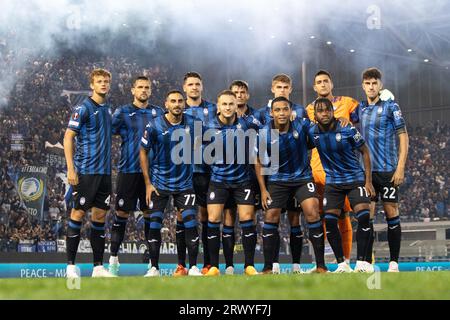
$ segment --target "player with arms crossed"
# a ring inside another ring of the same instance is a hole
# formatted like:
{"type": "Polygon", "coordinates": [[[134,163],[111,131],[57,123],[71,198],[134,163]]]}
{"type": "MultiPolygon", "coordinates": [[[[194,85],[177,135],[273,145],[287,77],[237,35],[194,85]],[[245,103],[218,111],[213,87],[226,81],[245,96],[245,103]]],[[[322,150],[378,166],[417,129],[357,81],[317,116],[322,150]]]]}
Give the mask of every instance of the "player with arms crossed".
{"type": "Polygon", "coordinates": [[[168,113],[150,121],[146,127],[141,141],[140,162],[146,188],[146,202],[150,209],[150,220],[149,233],[147,237],[149,245],[150,261],[150,268],[145,276],[151,277],[160,275],[158,262],[161,242],[161,233],[164,211],[171,196],[173,197],[176,210],[181,213],[186,235],[186,246],[188,250],[190,268],[188,274],[192,276],[201,276],[201,272],[196,265],[197,261],[199,239],[197,225],[195,202],[196,197],[193,190],[192,175],[192,160],[191,153],[194,137],[194,117],[183,113],[185,102],[183,95],[180,91],[174,90],[167,94],[165,104],[168,113]],[[151,179],[149,172],[148,153],[151,148],[154,153],[150,163],[151,179]],[[180,156],[182,159],[172,159],[175,155],[180,156]],[[177,141],[182,137],[182,142],[177,141]],[[180,153],[180,143],[182,148],[180,153]]]}
{"type": "Polygon", "coordinates": [[[375,194],[372,184],[369,150],[358,130],[350,125],[343,127],[334,116],[333,104],[328,98],[318,98],[314,104],[314,113],[317,124],[309,128],[309,138],[317,149],[326,174],[326,183],[324,193],[323,206],[327,237],[337,260],[338,266],[335,272],[340,273],[352,272],[350,266],[344,259],[341,237],[338,228],[338,218],[344,205],[345,198],[348,197],[351,205],[355,211],[358,222],[357,236],[357,261],[355,269],[361,268],[365,259],[371,234],[370,223],[370,201],[369,197],[375,194]],[[362,154],[364,165],[364,170],[362,169],[358,158],[355,153],[355,148],[362,154]]]}
{"type": "MultiPolygon", "coordinates": [[[[399,272],[398,262],[401,240],[401,230],[398,206],[398,188],[404,181],[404,173],[408,150],[409,139],[406,129],[405,122],[398,104],[392,99],[383,102],[380,95],[383,85],[381,72],[375,68],[369,68],[362,73],[362,87],[365,92],[367,99],[361,103],[352,115],[352,122],[359,122],[362,134],[371,153],[373,183],[376,193],[372,198],[371,207],[371,220],[375,214],[376,202],[380,196],[382,201],[388,227],[388,240],[390,252],[390,260],[388,272],[399,272]],[[398,152],[397,149],[397,136],[399,141],[398,152]]],[[[374,236],[372,235],[366,259],[368,263],[372,263],[372,251],[374,236]]],[[[373,219],[371,225],[373,235],[373,219]]]]}
{"type": "Polygon", "coordinates": [[[276,253],[277,240],[279,236],[278,228],[282,209],[287,207],[292,198],[296,198],[304,213],[309,229],[309,237],[314,249],[316,260],[316,273],[322,273],[327,272],[324,259],[324,232],[319,213],[319,202],[317,198],[308,156],[309,142],[308,131],[310,127],[310,122],[307,118],[291,120],[291,101],[281,96],[272,100],[272,110],[271,115],[273,119],[259,131],[259,137],[266,140],[267,152],[267,157],[271,158],[272,146],[277,142],[279,147],[278,165],[274,165],[277,171],[268,173],[266,185],[265,178],[261,173],[260,155],[255,166],[257,178],[261,189],[262,205],[265,210],[263,233],[263,240],[264,264],[263,273],[272,273],[273,259],[276,253]],[[272,138],[271,129],[279,130],[277,136],[272,138]]]}
{"type": "Polygon", "coordinates": [[[147,236],[150,223],[148,208],[145,198],[145,184],[140,165],[139,158],[140,143],[145,127],[152,118],[163,115],[165,110],[157,106],[150,105],[148,101],[151,95],[151,83],[149,78],[144,76],[139,76],[133,80],[131,91],[134,99],[132,103],[120,107],[113,113],[112,129],[114,135],[120,135],[121,139],[121,154],[119,162],[118,171],[116,206],[116,212],[111,232],[111,256],[109,260],[109,272],[115,275],[118,275],[120,265],[118,257],[118,252],[125,235],[126,225],[129,214],[136,209],[139,200],[139,209],[144,213],[145,225],[145,236],[147,236]]]}
{"type": "Polygon", "coordinates": [[[67,230],[66,243],[68,264],[66,274],[67,278],[76,278],[80,277],[75,261],[79,243],[83,217],[87,211],[91,209],[91,219],[90,240],[93,253],[94,267],[91,277],[115,277],[103,267],[103,259],[105,244],[105,217],[109,206],[111,191],[111,148],[112,140],[111,127],[112,123],[110,106],[106,102],[106,96],[110,90],[111,74],[103,69],[94,69],[90,75],[90,87],[92,91],[92,97],[85,99],[83,103],[75,108],[71,116],[64,138],[64,150],[67,166],[68,183],[73,186],[74,207],[71,212],[67,230]]]}

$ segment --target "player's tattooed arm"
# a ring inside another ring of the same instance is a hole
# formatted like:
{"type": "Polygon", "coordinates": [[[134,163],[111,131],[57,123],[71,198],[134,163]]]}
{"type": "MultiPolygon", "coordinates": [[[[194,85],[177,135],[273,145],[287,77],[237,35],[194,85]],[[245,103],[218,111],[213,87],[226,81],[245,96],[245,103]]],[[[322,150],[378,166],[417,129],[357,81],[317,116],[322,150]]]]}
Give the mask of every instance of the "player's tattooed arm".
{"type": "Polygon", "coordinates": [[[366,144],[363,144],[358,150],[361,152],[363,159],[365,174],[365,187],[368,193],[368,197],[372,197],[375,195],[375,191],[372,182],[371,162],[370,157],[370,153],[368,148],[366,144]]]}

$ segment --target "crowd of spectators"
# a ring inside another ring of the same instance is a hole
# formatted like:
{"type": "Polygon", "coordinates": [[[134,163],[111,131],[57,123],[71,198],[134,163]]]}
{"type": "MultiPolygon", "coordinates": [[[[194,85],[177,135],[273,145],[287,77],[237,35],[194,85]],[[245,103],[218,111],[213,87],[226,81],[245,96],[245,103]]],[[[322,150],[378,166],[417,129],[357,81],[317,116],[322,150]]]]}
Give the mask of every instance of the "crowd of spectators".
{"type": "MultiPolygon", "coordinates": [[[[144,66],[126,57],[107,57],[96,62],[95,58],[87,56],[69,56],[60,59],[45,58],[31,59],[16,72],[18,81],[9,95],[5,97],[0,97],[0,103],[8,102],[0,107],[0,232],[1,250],[21,240],[34,240],[38,241],[63,239],[67,223],[68,209],[65,199],[66,185],[64,180],[65,164],[61,148],[55,153],[46,147],[46,141],[53,145],[61,143],[72,106],[66,96],[61,96],[62,90],[83,91],[88,89],[88,76],[93,67],[103,67],[112,72],[113,78],[111,93],[109,99],[113,107],[129,103],[132,77],[141,74],[149,76],[153,82],[151,103],[161,105],[164,93],[170,88],[180,87],[179,79],[172,79],[173,71],[168,67],[156,66],[144,66]],[[48,166],[47,188],[42,219],[30,219],[18,195],[15,184],[19,170],[25,165],[48,166]],[[24,150],[18,151],[11,149],[12,134],[22,134],[24,150]]],[[[450,208],[448,189],[449,183],[449,148],[450,126],[438,123],[431,123],[425,126],[409,127],[410,144],[406,170],[406,179],[400,193],[400,211],[403,221],[431,221],[448,219],[450,208]]],[[[144,241],[142,216],[138,212],[130,217],[127,229],[125,241],[144,241]]],[[[168,210],[162,231],[162,239],[166,242],[175,242],[175,212],[168,210]]],[[[289,240],[289,228],[285,215],[281,220],[283,244],[289,240]]],[[[0,57],[0,66],[11,64],[11,56],[3,53],[0,57]]],[[[118,140],[114,140],[114,162],[118,161],[118,140]]],[[[82,229],[82,238],[88,239],[88,228],[86,223],[82,229]]],[[[107,236],[109,236],[112,217],[111,213],[107,222],[107,236]]],[[[376,222],[384,222],[384,216],[380,211],[376,218],[376,222]]],[[[258,228],[261,228],[262,217],[258,214],[258,228]]],[[[240,232],[236,231],[237,241],[240,242],[240,232]]],[[[258,238],[258,248],[262,243],[262,238],[258,238]]],[[[114,197],[110,203],[114,205],[114,197]]]]}

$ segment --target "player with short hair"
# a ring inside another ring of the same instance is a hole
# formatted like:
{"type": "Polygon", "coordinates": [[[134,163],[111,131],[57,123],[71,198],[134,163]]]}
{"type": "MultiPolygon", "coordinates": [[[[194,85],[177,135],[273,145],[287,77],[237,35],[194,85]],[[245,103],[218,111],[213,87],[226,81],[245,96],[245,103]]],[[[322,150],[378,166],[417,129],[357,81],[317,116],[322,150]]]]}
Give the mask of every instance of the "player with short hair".
{"type": "Polygon", "coordinates": [[[254,267],[254,258],[257,236],[256,231],[254,201],[255,193],[252,187],[247,148],[247,141],[251,148],[251,143],[255,142],[260,123],[257,119],[251,116],[247,117],[237,117],[237,101],[236,96],[231,90],[224,90],[218,96],[217,101],[218,114],[214,119],[205,125],[205,135],[211,133],[214,140],[205,148],[205,152],[211,152],[211,180],[208,191],[208,244],[211,262],[211,267],[206,276],[216,276],[220,274],[219,268],[220,228],[223,210],[231,197],[236,204],[242,231],[242,239],[245,257],[244,271],[246,275],[254,275],[259,274],[254,267]],[[250,129],[255,130],[252,137],[250,129]]]}
{"type": "MultiPolygon", "coordinates": [[[[261,190],[261,200],[265,213],[263,231],[263,240],[264,264],[263,273],[272,273],[273,259],[276,253],[279,223],[282,209],[287,207],[292,198],[296,198],[302,209],[309,227],[309,237],[314,249],[317,267],[315,272],[320,273],[327,272],[324,259],[324,234],[319,212],[319,204],[317,198],[308,156],[308,150],[311,145],[308,136],[308,132],[311,123],[307,118],[291,120],[291,101],[281,96],[272,100],[272,120],[259,130],[259,138],[265,140],[267,156],[270,159],[274,144],[278,144],[278,164],[273,164],[276,170],[267,173],[267,184],[265,178],[261,173],[261,156],[257,159],[256,174],[261,190]],[[277,130],[274,135],[272,130],[277,130]]],[[[262,156],[266,155],[262,151],[262,156]]]]}
{"type": "Polygon", "coordinates": [[[349,198],[351,206],[355,211],[358,222],[357,236],[357,268],[364,262],[366,255],[371,232],[370,226],[369,197],[375,193],[372,184],[370,157],[369,150],[363,138],[356,128],[349,125],[343,127],[334,116],[333,102],[326,98],[318,98],[314,104],[314,113],[317,124],[309,128],[309,138],[317,149],[326,174],[326,181],[323,204],[324,210],[324,218],[326,225],[327,238],[334,252],[338,265],[336,273],[352,272],[350,266],[344,259],[341,237],[338,228],[338,218],[344,205],[345,197],[349,198]],[[355,150],[359,151],[362,155],[365,170],[362,169],[355,150]]]}
{"type": "MultiPolygon", "coordinates": [[[[317,95],[317,99],[326,98],[332,102],[334,110],[334,116],[337,118],[350,120],[350,114],[356,109],[358,102],[352,98],[344,96],[334,96],[332,91],[334,86],[331,75],[328,71],[320,70],[314,76],[313,88],[317,95]]],[[[343,245],[344,255],[348,263],[350,262],[353,236],[353,233],[350,216],[346,213],[353,211],[347,198],[346,199],[342,214],[339,217],[338,223],[343,245]]],[[[322,202],[325,185],[325,173],[317,150],[313,148],[311,158],[311,165],[316,186],[319,198],[320,211],[323,213],[322,202]]],[[[315,101],[314,101],[308,105],[306,109],[308,116],[311,121],[315,121],[314,112],[314,105],[315,101]]]]}
{"type": "MultiPolygon", "coordinates": [[[[211,174],[209,166],[204,163],[198,164],[193,164],[193,186],[195,191],[199,217],[202,226],[201,230],[201,239],[203,247],[203,263],[202,274],[206,274],[211,265],[209,255],[207,236],[208,215],[207,210],[207,193],[211,174]]],[[[183,80],[183,90],[186,95],[186,106],[185,113],[203,121],[204,123],[209,121],[215,117],[217,113],[217,109],[216,105],[203,99],[203,79],[199,73],[191,71],[185,74],[183,80]]],[[[177,225],[177,244],[179,253],[179,265],[174,273],[182,275],[185,272],[183,268],[181,252],[183,251],[183,247],[178,244],[184,242],[184,230],[181,225],[177,225]]]]}
{"type": "MultiPolygon", "coordinates": [[[[294,198],[293,201],[289,203],[289,207],[283,209],[287,209],[288,217],[290,225],[290,246],[292,258],[292,271],[295,273],[301,273],[300,264],[304,236],[300,224],[300,210],[294,198]]],[[[274,76],[271,83],[271,91],[273,94],[273,98],[284,97],[289,100],[293,89],[292,78],[286,74],[281,73],[274,76]]],[[[255,116],[265,125],[269,123],[272,119],[271,112],[271,99],[266,106],[260,108],[255,116]]],[[[303,106],[298,104],[292,103],[291,114],[291,120],[298,118],[302,119],[306,117],[306,112],[303,106]]],[[[280,239],[278,236],[278,245],[276,245],[273,267],[273,273],[278,274],[281,272],[279,262],[280,239]]]]}
{"type": "Polygon", "coordinates": [[[195,203],[196,197],[193,189],[192,174],[192,158],[191,153],[194,137],[194,117],[183,113],[185,104],[185,100],[182,93],[177,90],[172,90],[167,94],[165,104],[168,113],[151,120],[147,125],[141,140],[140,161],[146,188],[146,201],[150,211],[150,222],[148,238],[150,258],[150,264],[146,277],[159,276],[159,256],[161,241],[161,233],[164,211],[171,196],[173,197],[175,207],[182,217],[185,234],[186,246],[188,250],[190,268],[188,274],[192,276],[200,276],[201,272],[196,265],[197,261],[199,237],[198,235],[195,203]],[[151,177],[149,171],[148,151],[153,150],[153,155],[150,163],[151,177]],[[175,155],[182,159],[174,159],[175,155]]]}
{"type": "Polygon", "coordinates": [[[103,267],[103,257],[105,245],[105,218],[109,205],[111,193],[111,146],[112,142],[111,127],[112,123],[110,106],[106,102],[106,97],[110,89],[111,81],[111,73],[103,69],[94,69],[90,75],[90,87],[92,91],[92,97],[86,98],[81,105],[75,107],[70,119],[64,138],[64,150],[67,166],[67,176],[69,184],[73,186],[74,207],[71,212],[67,230],[66,243],[68,264],[66,274],[67,278],[79,278],[80,275],[75,265],[75,260],[80,238],[80,233],[83,218],[86,212],[91,209],[91,219],[90,240],[93,253],[94,268],[91,277],[115,277],[103,267]]]}
{"type": "Polygon", "coordinates": [[[144,213],[145,225],[145,236],[147,236],[150,223],[149,213],[145,198],[145,184],[140,165],[139,158],[140,143],[145,127],[150,120],[165,113],[162,108],[149,104],[149,99],[151,95],[151,83],[149,78],[145,76],[138,76],[133,81],[131,91],[133,98],[133,102],[120,107],[113,113],[112,130],[114,135],[120,135],[121,139],[121,153],[118,168],[116,207],[116,212],[111,232],[111,256],[109,260],[109,272],[115,275],[118,275],[120,265],[118,257],[118,252],[121,244],[124,238],[127,220],[131,211],[135,211],[139,203],[139,210],[144,213]]]}
{"type": "MultiPolygon", "coordinates": [[[[362,75],[362,86],[366,96],[366,100],[361,102],[357,109],[352,115],[352,121],[360,124],[362,134],[371,153],[373,184],[376,192],[371,200],[371,226],[373,235],[373,218],[375,214],[376,201],[381,197],[388,227],[388,240],[390,252],[390,260],[388,272],[399,272],[398,262],[401,240],[401,228],[398,207],[398,188],[404,181],[404,173],[408,150],[408,135],[404,119],[399,106],[392,98],[383,102],[379,94],[383,87],[381,71],[376,68],[367,68],[362,75]],[[397,146],[397,137],[399,142],[397,146]]],[[[372,263],[372,248],[374,239],[372,235],[366,259],[368,263],[372,263]]],[[[362,271],[366,271],[367,266],[362,271]]]]}
{"type": "MultiPolygon", "coordinates": [[[[235,242],[235,232],[236,210],[236,206],[231,200],[230,203],[225,206],[224,213],[222,239],[222,245],[226,268],[225,270],[225,274],[230,275],[234,274],[234,267],[233,258],[235,242]]],[[[235,93],[237,101],[237,117],[243,117],[254,116],[257,110],[249,106],[248,103],[250,97],[249,90],[249,86],[247,82],[243,80],[233,80],[228,89],[235,93]]],[[[260,198],[259,187],[257,186],[256,175],[254,181],[256,194],[255,195],[255,204],[257,211],[260,207],[260,198]]]]}

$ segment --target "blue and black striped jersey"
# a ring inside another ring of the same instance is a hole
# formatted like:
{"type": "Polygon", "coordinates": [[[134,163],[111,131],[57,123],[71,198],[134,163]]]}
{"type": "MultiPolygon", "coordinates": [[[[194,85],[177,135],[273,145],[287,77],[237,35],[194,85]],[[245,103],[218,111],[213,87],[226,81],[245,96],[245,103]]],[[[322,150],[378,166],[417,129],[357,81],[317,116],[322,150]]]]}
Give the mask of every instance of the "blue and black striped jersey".
{"type": "MultiPolygon", "coordinates": [[[[204,123],[208,122],[215,118],[217,114],[217,106],[210,102],[203,100],[199,106],[186,106],[184,113],[193,116],[196,120],[200,120],[204,123]]],[[[201,164],[193,164],[193,173],[210,173],[210,169],[208,165],[203,163],[201,164]]]]}
{"type": "Polygon", "coordinates": [[[342,128],[340,123],[335,119],[334,128],[328,131],[321,131],[317,123],[309,128],[309,139],[317,149],[326,175],[326,184],[351,184],[357,182],[365,182],[365,175],[359,160],[359,155],[356,150],[362,147],[365,143],[364,139],[356,128],[350,125],[342,128]]]}
{"type": "Polygon", "coordinates": [[[381,172],[391,172],[396,170],[398,161],[397,142],[397,135],[406,131],[405,121],[398,104],[393,100],[383,101],[379,100],[375,105],[369,105],[367,101],[362,101],[351,115],[352,122],[360,124],[361,132],[366,142],[371,154],[371,159],[372,171],[381,172]]]}
{"type": "Polygon", "coordinates": [[[217,115],[213,120],[205,124],[203,130],[205,134],[210,129],[212,143],[205,146],[205,154],[209,155],[211,150],[212,159],[211,168],[211,181],[219,183],[226,183],[230,185],[234,185],[251,181],[250,164],[250,157],[255,155],[249,154],[255,151],[250,146],[256,144],[257,134],[261,124],[257,119],[252,116],[236,118],[233,124],[229,125],[223,124],[217,115]],[[216,146],[222,146],[222,154],[220,155],[212,148],[214,141],[221,141],[216,146]]]}
{"type": "Polygon", "coordinates": [[[179,124],[173,125],[168,121],[165,115],[160,116],[151,120],[146,126],[140,145],[148,151],[151,149],[153,153],[150,163],[150,179],[153,185],[159,190],[163,190],[172,192],[188,190],[193,188],[192,177],[192,155],[194,136],[194,117],[184,114],[182,120],[179,124]],[[190,154],[184,154],[185,150],[190,154]]]}
{"type": "Polygon", "coordinates": [[[74,158],[75,170],[80,174],[86,175],[101,174],[111,175],[111,164],[112,124],[111,109],[108,104],[100,105],[90,98],[86,98],[81,105],[75,107],[67,127],[77,133],[76,142],[76,150],[74,158]]]}
{"type": "MultiPolygon", "coordinates": [[[[263,125],[267,124],[273,119],[270,114],[271,112],[271,100],[270,100],[268,105],[264,106],[259,109],[257,109],[254,115],[263,125]]],[[[293,103],[292,106],[292,112],[295,114],[296,118],[304,118],[308,116],[304,107],[298,104],[293,103]]]]}
{"type": "Polygon", "coordinates": [[[121,135],[121,154],[118,167],[120,173],[141,173],[142,171],[140,166],[139,157],[140,142],[146,125],[148,124],[151,119],[162,115],[166,112],[161,108],[157,106],[149,105],[145,108],[139,108],[132,104],[128,104],[120,107],[114,111],[112,125],[113,135],[121,135]]]}
{"type": "Polygon", "coordinates": [[[265,140],[265,145],[267,149],[267,154],[261,154],[260,157],[268,157],[269,159],[278,157],[278,164],[274,163],[270,163],[270,167],[273,172],[266,177],[269,182],[301,182],[307,180],[312,179],[312,173],[308,153],[308,132],[311,126],[310,120],[306,118],[300,119],[298,118],[290,122],[289,130],[285,133],[279,133],[273,136],[271,130],[275,130],[273,120],[266,124],[263,128],[259,130],[259,137],[265,140]],[[277,143],[278,151],[278,155],[272,155],[272,148],[277,143]]]}

